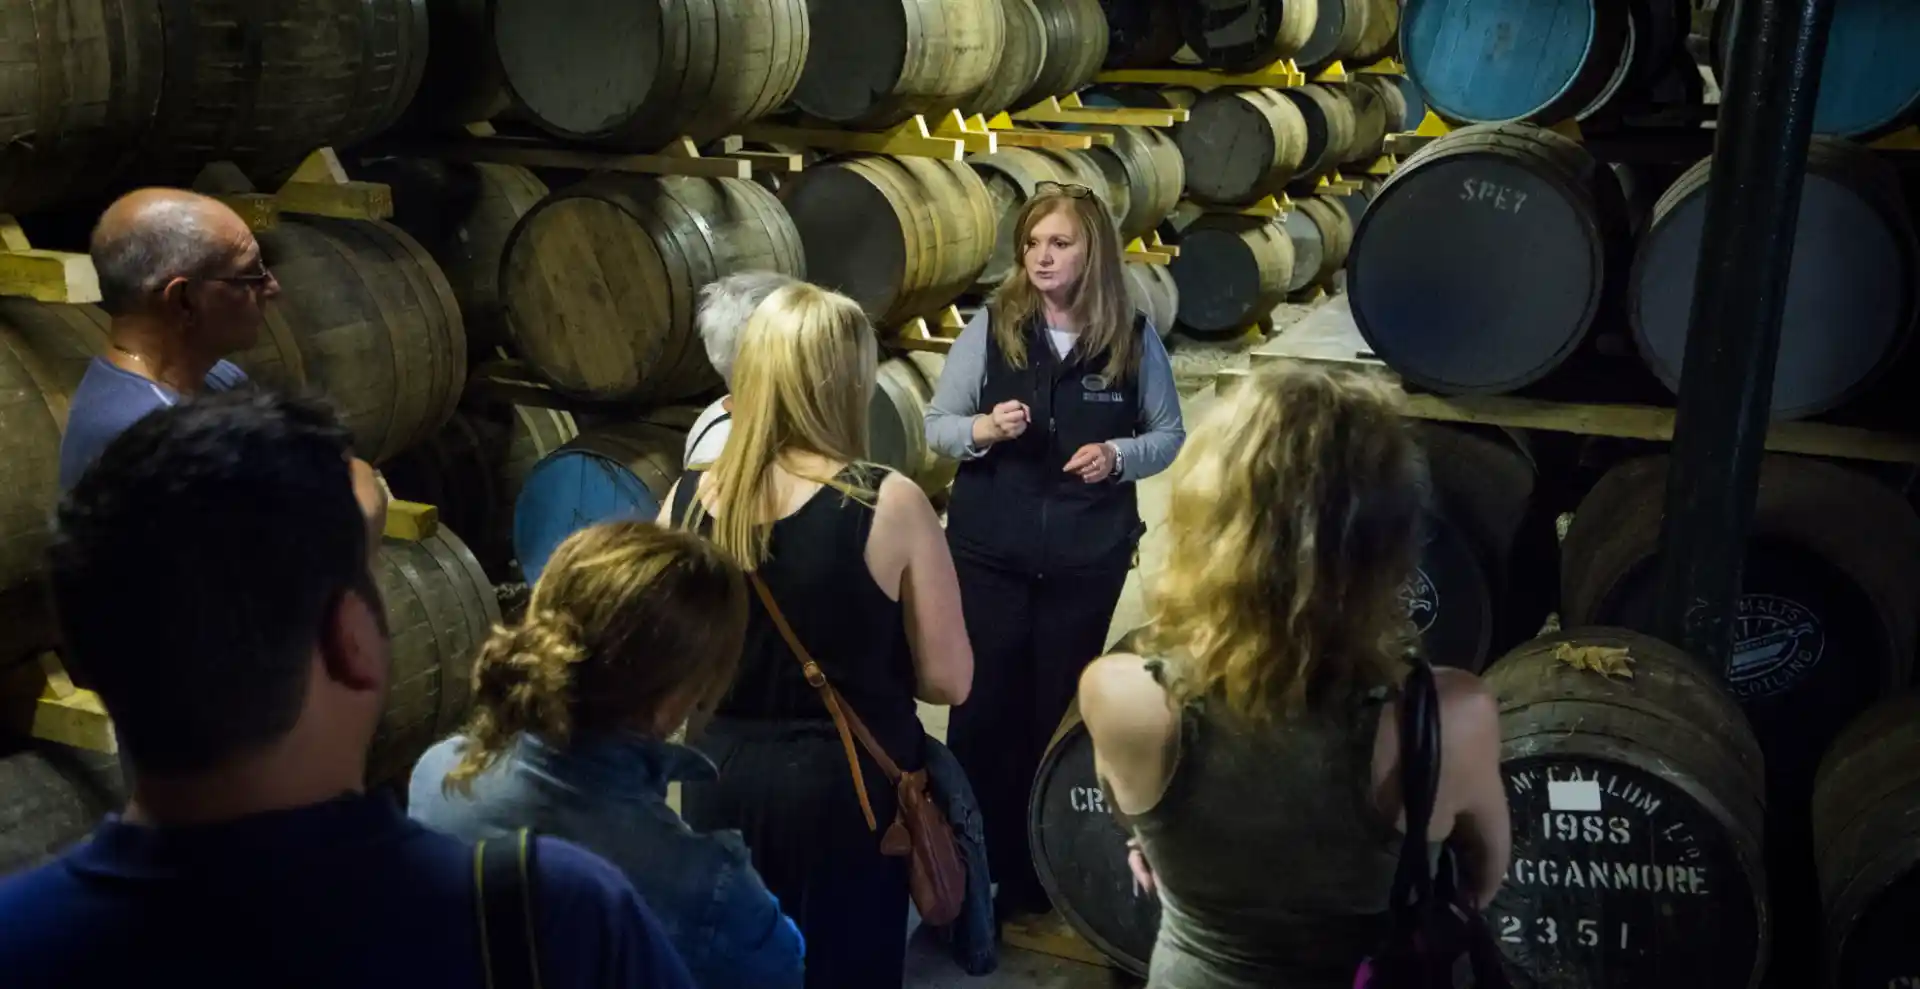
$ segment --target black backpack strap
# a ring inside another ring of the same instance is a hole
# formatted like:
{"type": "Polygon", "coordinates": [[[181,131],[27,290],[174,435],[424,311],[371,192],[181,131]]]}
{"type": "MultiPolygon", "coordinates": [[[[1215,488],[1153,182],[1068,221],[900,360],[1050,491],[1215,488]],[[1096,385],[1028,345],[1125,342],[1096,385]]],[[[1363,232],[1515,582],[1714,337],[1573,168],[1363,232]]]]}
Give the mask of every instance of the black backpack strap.
{"type": "Polygon", "coordinates": [[[524,829],[501,839],[483,839],[474,845],[474,875],[477,913],[486,989],[542,989],[534,934],[533,889],[536,844],[531,831],[524,829]]]}
{"type": "Polygon", "coordinates": [[[703,472],[689,469],[683,471],[677,483],[673,501],[667,508],[665,523],[670,527],[684,526],[691,515],[691,509],[703,472]]]}
{"type": "Polygon", "coordinates": [[[1405,929],[1417,928],[1433,909],[1435,894],[1427,837],[1435,804],[1441,764],[1439,703],[1433,670],[1423,657],[1410,657],[1411,666],[1399,698],[1398,725],[1400,788],[1407,825],[1391,895],[1391,909],[1405,929]]]}

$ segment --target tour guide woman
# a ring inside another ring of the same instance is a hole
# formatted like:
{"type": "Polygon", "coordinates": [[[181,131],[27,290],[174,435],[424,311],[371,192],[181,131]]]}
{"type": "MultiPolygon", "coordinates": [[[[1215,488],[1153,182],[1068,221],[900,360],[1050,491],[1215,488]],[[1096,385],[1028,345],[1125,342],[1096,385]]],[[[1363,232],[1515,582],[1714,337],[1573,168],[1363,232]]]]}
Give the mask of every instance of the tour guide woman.
{"type": "Polygon", "coordinates": [[[958,337],[948,357],[925,426],[930,447],[962,461],[952,492],[946,531],[959,576],[965,624],[976,658],[972,698],[952,712],[948,742],[970,778],[980,803],[1001,914],[1044,909],[1048,903],[1031,865],[1026,839],[1026,799],[1041,755],[1072,699],[1081,669],[1100,653],[1142,530],[1133,483],[1168,467],[1185,437],[1170,363],[1154,327],[1128,301],[1115,225],[1104,205],[1084,187],[1043,183],[1017,216],[1015,243],[1021,247],[1024,277],[1011,277],[958,337]]]}

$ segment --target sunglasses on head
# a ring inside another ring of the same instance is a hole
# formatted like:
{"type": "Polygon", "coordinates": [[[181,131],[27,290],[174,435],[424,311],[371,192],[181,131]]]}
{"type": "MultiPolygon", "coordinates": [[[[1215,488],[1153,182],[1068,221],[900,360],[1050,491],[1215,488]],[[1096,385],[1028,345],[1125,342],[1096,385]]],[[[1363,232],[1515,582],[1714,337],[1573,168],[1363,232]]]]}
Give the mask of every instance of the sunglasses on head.
{"type": "Polygon", "coordinates": [[[1092,195],[1092,190],[1084,185],[1063,183],[1048,180],[1036,183],[1035,189],[1037,194],[1059,193],[1075,199],[1083,199],[1092,195]]]}

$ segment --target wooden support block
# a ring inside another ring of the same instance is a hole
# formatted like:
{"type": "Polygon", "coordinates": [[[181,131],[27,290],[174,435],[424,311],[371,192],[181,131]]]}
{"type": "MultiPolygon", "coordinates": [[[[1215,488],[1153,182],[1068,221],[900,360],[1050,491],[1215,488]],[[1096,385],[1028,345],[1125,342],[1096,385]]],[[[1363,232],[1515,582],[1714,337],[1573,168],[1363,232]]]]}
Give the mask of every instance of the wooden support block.
{"type": "Polygon", "coordinates": [[[1057,958],[1106,967],[1113,967],[1109,960],[1071,928],[1056,911],[1045,914],[1013,917],[1002,925],[1002,940],[1005,945],[1057,958]]]}
{"type": "Polygon", "coordinates": [[[996,115],[995,120],[1005,117],[1010,121],[1063,124],[1098,124],[1167,127],[1186,122],[1190,112],[1184,109],[1122,108],[1090,108],[1083,106],[1075,94],[1063,98],[1049,97],[1040,104],[1013,113],[996,115]]]}
{"type": "Polygon", "coordinates": [[[933,136],[960,140],[968,154],[992,154],[998,150],[997,134],[988,127],[978,114],[970,119],[962,116],[958,110],[954,109],[939,117],[931,132],[933,136]]]}
{"type": "Polygon", "coordinates": [[[886,131],[866,132],[835,129],[829,126],[796,126],[755,123],[742,128],[741,135],[749,141],[780,144],[791,144],[831,151],[872,153],[962,161],[966,155],[965,141],[951,137],[938,137],[931,133],[924,115],[916,116],[886,131]]]}
{"type": "Polygon", "coordinates": [[[1389,177],[1397,168],[1399,163],[1394,155],[1383,155],[1367,166],[1364,174],[1377,177],[1389,177]]]}
{"type": "Polygon", "coordinates": [[[235,211],[252,231],[268,230],[276,226],[279,218],[279,206],[275,196],[258,192],[250,180],[233,162],[224,160],[209,163],[204,166],[191,185],[193,190],[217,199],[235,211]]]}
{"type": "Polygon", "coordinates": [[[1204,212],[1234,214],[1267,219],[1281,219],[1293,208],[1292,199],[1283,193],[1278,195],[1269,195],[1253,204],[1245,206],[1234,206],[1199,204],[1204,212]]]}
{"type": "Polygon", "coordinates": [[[385,529],[383,535],[387,538],[411,542],[418,542],[431,537],[438,531],[438,515],[436,506],[401,500],[391,500],[388,505],[385,529]]]}
{"type": "Polygon", "coordinates": [[[0,296],[29,298],[46,303],[90,304],[102,301],[98,278],[90,257],[86,254],[34,249],[13,216],[0,214],[0,296]]]}
{"type": "Polygon", "coordinates": [[[336,152],[330,147],[323,147],[310,154],[289,178],[287,182],[342,185],[347,184],[350,180],[336,152]]]}
{"type": "Polygon", "coordinates": [[[1204,69],[1131,69],[1100,72],[1094,79],[1099,83],[1125,83],[1169,86],[1208,90],[1225,86],[1241,86],[1271,88],[1290,88],[1306,84],[1307,78],[1290,59],[1281,59],[1261,69],[1243,73],[1227,73],[1204,69]]]}
{"type": "Polygon", "coordinates": [[[1350,81],[1350,77],[1342,62],[1336,60],[1313,76],[1311,81],[1317,83],[1344,83],[1350,81]]]}
{"type": "Polygon", "coordinates": [[[1359,73],[1386,75],[1406,75],[1405,66],[1395,58],[1385,58],[1373,64],[1358,70],[1359,73]]]}
{"type": "Polygon", "coordinates": [[[1127,244],[1123,256],[1124,260],[1131,263],[1168,264],[1175,255],[1160,250],[1147,244],[1144,238],[1135,238],[1127,244]]]}
{"type": "Polygon", "coordinates": [[[973,118],[995,133],[1001,146],[1059,150],[1087,150],[1095,146],[1111,147],[1115,141],[1112,133],[1078,131],[1072,132],[1058,131],[1041,128],[1023,128],[1016,125],[1004,112],[989,120],[977,115],[973,118]]]}
{"type": "Polygon", "coordinates": [[[26,664],[14,671],[0,687],[0,725],[20,735],[91,751],[113,754],[117,752],[117,742],[111,722],[96,693],[74,687],[58,657],[46,652],[37,664],[26,664]]]}
{"type": "Polygon", "coordinates": [[[392,193],[387,185],[380,183],[353,181],[341,183],[325,183],[289,180],[274,196],[279,212],[356,220],[385,220],[393,215],[392,193]]]}
{"type": "Polygon", "coordinates": [[[953,343],[966,324],[957,307],[949,305],[930,320],[915,316],[890,337],[889,341],[902,349],[924,351],[944,354],[950,351],[953,343]]]}

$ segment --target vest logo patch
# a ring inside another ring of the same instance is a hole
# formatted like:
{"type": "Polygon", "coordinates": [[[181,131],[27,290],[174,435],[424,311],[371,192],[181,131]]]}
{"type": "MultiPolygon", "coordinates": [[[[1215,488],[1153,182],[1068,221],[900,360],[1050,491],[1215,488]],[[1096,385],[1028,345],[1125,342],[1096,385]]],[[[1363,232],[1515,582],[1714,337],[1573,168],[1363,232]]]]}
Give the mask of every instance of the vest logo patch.
{"type": "Polygon", "coordinates": [[[1082,386],[1086,391],[1095,392],[1106,391],[1110,386],[1110,382],[1105,376],[1097,374],[1084,375],[1081,381],[1082,386]]]}

